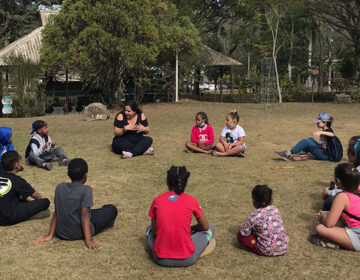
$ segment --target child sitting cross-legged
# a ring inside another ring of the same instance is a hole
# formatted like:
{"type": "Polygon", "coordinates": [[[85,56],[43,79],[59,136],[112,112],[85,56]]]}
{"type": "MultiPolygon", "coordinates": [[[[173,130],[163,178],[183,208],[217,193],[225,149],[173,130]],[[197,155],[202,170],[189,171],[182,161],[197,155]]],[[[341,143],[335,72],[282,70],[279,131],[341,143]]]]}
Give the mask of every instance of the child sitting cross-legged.
{"type": "Polygon", "coordinates": [[[48,134],[48,127],[47,123],[41,120],[38,120],[32,123],[32,130],[30,134],[36,133],[31,139],[26,149],[25,157],[28,162],[42,168],[48,170],[52,170],[52,164],[48,162],[52,160],[56,157],[59,159],[59,166],[68,166],[68,160],[65,154],[63,149],[60,147],[55,147],[55,141],[51,140],[48,134]]]}
{"type": "Polygon", "coordinates": [[[50,212],[48,209],[50,203],[49,199],[45,198],[38,192],[27,182],[22,178],[16,175],[21,169],[21,156],[15,151],[8,151],[2,155],[1,160],[4,171],[0,172],[0,226],[12,225],[29,219],[45,218],[50,216],[50,212]],[[27,200],[30,196],[34,200],[27,200]]]}
{"type": "Polygon", "coordinates": [[[251,249],[259,255],[266,256],[278,256],[286,253],[288,246],[289,239],[285,231],[279,211],[275,206],[271,205],[272,195],[272,190],[266,185],[256,185],[252,191],[252,200],[254,207],[258,209],[250,214],[237,234],[238,241],[243,245],[251,249]]]}
{"type": "Polygon", "coordinates": [[[172,166],[167,172],[167,183],[169,191],[157,196],[152,203],[149,212],[149,216],[151,219],[151,226],[147,228],[146,232],[149,247],[152,251],[154,260],[158,265],[169,267],[183,267],[193,265],[199,257],[211,252],[215,248],[214,227],[209,224],[197,200],[190,195],[184,193],[190,174],[184,166],[180,167],[172,166]],[[191,226],[192,216],[195,216],[198,224],[191,226]]]}
{"type": "Polygon", "coordinates": [[[336,166],[334,174],[335,183],[338,188],[342,189],[342,192],[336,195],[331,207],[330,212],[320,211],[315,215],[320,224],[316,228],[316,233],[318,234],[310,236],[310,241],[314,244],[321,247],[335,249],[341,247],[348,250],[360,251],[360,192],[358,188],[360,183],[360,172],[350,163],[343,163],[336,166]]]}
{"type": "Polygon", "coordinates": [[[215,145],[216,151],[211,152],[213,156],[238,156],[243,157],[246,149],[245,142],[245,132],[243,128],[238,125],[239,120],[239,116],[238,111],[234,110],[227,114],[226,121],[226,125],[223,129],[218,143],[215,145]]]}
{"type": "Polygon", "coordinates": [[[65,240],[78,240],[85,239],[86,246],[90,249],[97,249],[102,246],[91,238],[105,229],[113,225],[117,214],[117,208],[112,205],[105,205],[99,209],[89,209],[93,206],[92,193],[92,187],[84,185],[87,179],[88,167],[86,161],[80,158],[76,158],[71,160],[68,166],[68,175],[71,179],[71,183],[62,183],[57,186],[55,192],[55,211],[52,218],[50,226],[49,233],[36,239],[35,243],[41,243],[46,242],[52,239],[54,235],[59,238],[65,240]]]}

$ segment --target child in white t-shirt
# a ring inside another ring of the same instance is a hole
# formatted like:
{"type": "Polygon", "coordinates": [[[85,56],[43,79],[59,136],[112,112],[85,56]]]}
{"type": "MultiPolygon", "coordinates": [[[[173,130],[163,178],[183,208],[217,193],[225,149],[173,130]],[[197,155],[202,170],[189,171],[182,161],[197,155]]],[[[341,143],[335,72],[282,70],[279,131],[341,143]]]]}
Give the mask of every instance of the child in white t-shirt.
{"type": "Polygon", "coordinates": [[[240,126],[238,124],[239,119],[239,115],[237,111],[233,110],[227,115],[226,120],[226,125],[223,129],[218,143],[215,145],[216,151],[212,152],[212,155],[217,156],[239,156],[244,157],[244,153],[246,148],[245,143],[245,133],[244,129],[240,126]]]}

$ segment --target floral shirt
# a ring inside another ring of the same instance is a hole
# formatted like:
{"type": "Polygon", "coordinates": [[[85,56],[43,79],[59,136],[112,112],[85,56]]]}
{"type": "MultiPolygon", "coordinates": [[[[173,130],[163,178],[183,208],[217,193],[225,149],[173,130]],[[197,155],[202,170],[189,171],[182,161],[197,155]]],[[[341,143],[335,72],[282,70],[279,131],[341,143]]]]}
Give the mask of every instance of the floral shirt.
{"type": "Polygon", "coordinates": [[[251,233],[257,237],[257,247],[262,254],[268,256],[272,256],[283,255],[287,251],[289,239],[284,229],[282,220],[280,214],[278,210],[275,206],[270,205],[264,208],[259,208],[255,211],[250,214],[240,229],[241,235],[245,236],[249,236],[251,233]]]}

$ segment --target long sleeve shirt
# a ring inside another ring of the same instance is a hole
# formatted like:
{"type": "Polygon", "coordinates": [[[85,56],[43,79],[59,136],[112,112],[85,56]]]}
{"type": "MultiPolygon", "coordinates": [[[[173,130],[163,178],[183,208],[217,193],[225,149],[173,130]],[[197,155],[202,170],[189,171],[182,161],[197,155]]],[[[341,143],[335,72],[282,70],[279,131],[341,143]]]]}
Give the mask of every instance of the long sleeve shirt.
{"type": "Polygon", "coordinates": [[[204,128],[199,128],[199,127],[195,125],[192,129],[191,138],[191,142],[196,143],[197,143],[201,140],[205,140],[205,144],[206,146],[214,142],[214,135],[213,128],[208,124],[206,124],[204,128]]]}
{"type": "MultiPolygon", "coordinates": [[[[45,146],[46,142],[44,137],[38,134],[36,134],[31,138],[37,140],[39,143],[39,147],[34,143],[31,144],[31,148],[33,152],[36,156],[40,156],[42,154],[47,150],[51,148],[51,145],[49,145],[44,151],[43,148],[45,146]]],[[[48,141],[51,142],[51,139],[48,135],[48,141]]]]}

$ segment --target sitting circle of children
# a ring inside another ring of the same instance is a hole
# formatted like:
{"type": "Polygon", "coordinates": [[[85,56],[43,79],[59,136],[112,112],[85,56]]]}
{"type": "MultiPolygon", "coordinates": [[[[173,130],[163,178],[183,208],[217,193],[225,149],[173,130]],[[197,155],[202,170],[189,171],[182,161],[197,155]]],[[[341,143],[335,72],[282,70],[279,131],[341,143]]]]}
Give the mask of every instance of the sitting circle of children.
{"type": "MultiPolygon", "coordinates": [[[[118,212],[114,205],[108,204],[99,209],[90,209],[93,205],[92,188],[85,184],[88,176],[88,165],[84,159],[76,158],[69,161],[61,147],[55,147],[55,143],[48,135],[48,124],[41,120],[33,121],[31,134],[36,133],[31,139],[26,149],[25,159],[27,163],[49,170],[53,167],[50,162],[57,156],[60,166],[67,166],[71,183],[61,183],[55,188],[54,209],[48,234],[38,237],[35,242],[40,243],[46,242],[55,237],[65,240],[84,240],[88,249],[97,249],[102,246],[91,237],[113,226],[118,212]]],[[[197,199],[185,192],[190,174],[185,166],[172,166],[167,172],[167,181],[168,191],[158,196],[153,200],[148,214],[151,219],[151,225],[146,230],[147,241],[155,263],[161,266],[172,267],[184,267],[194,264],[197,259],[213,251],[215,247],[215,227],[209,224],[197,199]],[[191,225],[193,215],[197,221],[197,225],[191,225]]],[[[342,248],[350,250],[360,251],[360,136],[350,137],[347,152],[349,163],[342,163],[336,166],[333,181],[324,193],[324,209],[315,215],[319,223],[316,229],[316,234],[310,236],[310,240],[313,244],[326,248],[342,248]]],[[[51,203],[22,178],[16,174],[23,169],[20,155],[15,151],[12,141],[12,128],[0,127],[0,226],[9,226],[26,220],[50,217],[49,205],[51,203]]],[[[252,211],[237,234],[238,243],[261,256],[277,256],[284,255],[288,248],[289,241],[278,209],[272,205],[272,190],[266,185],[256,185],[252,191],[252,201],[256,210],[252,211]]],[[[243,157],[246,149],[244,129],[239,124],[239,113],[234,110],[226,115],[226,124],[221,133],[218,144],[214,144],[214,131],[205,112],[198,112],[195,116],[195,124],[192,129],[190,141],[185,144],[186,152],[204,153],[222,157],[228,156],[243,157]]],[[[146,118],[134,100],[125,101],[122,111],[116,115],[114,122],[114,136],[111,149],[125,159],[141,155],[153,155],[152,139],[144,134],[148,134],[150,129],[146,118]]],[[[309,152],[316,160],[340,162],[343,153],[341,144],[331,128],[333,117],[328,113],[320,113],[315,121],[320,131],[316,131],[311,138],[303,139],[289,151],[275,152],[282,160],[307,161],[309,152]]]]}

